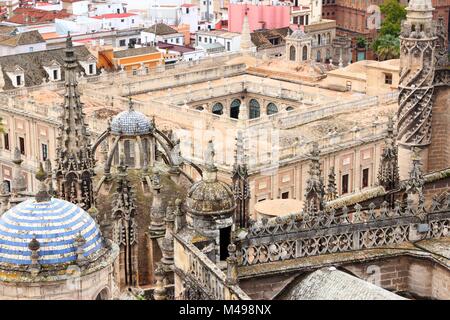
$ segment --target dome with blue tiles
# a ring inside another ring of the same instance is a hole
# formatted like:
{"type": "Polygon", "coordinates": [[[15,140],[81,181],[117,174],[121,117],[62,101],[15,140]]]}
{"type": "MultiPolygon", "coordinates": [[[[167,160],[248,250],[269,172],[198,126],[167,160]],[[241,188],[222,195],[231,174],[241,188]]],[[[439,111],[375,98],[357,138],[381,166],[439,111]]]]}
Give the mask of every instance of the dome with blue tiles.
{"type": "Polygon", "coordinates": [[[32,265],[32,250],[36,250],[39,257],[37,262],[41,265],[54,265],[70,263],[77,260],[77,246],[82,236],[83,255],[87,258],[93,257],[102,251],[103,243],[101,235],[96,223],[89,214],[79,207],[64,200],[52,198],[48,201],[39,202],[34,199],[29,199],[15,206],[6,212],[0,219],[0,263],[16,265],[32,265]]]}
{"type": "Polygon", "coordinates": [[[133,104],[130,99],[130,105],[128,110],[120,113],[114,117],[111,123],[111,132],[116,134],[129,135],[138,135],[147,134],[152,131],[152,125],[149,119],[142,113],[137,111],[133,109],[133,104]]]}

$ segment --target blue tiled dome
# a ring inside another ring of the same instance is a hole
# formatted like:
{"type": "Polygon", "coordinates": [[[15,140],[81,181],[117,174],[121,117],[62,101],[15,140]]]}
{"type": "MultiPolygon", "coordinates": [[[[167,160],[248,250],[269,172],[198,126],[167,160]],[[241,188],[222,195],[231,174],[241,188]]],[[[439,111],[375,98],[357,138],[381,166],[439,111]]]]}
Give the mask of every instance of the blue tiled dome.
{"type": "Polygon", "coordinates": [[[152,126],[149,120],[145,115],[140,112],[131,109],[120,113],[115,117],[113,119],[111,123],[111,132],[118,134],[133,135],[147,134],[152,130],[152,126]]]}
{"type": "Polygon", "coordinates": [[[54,198],[47,202],[38,202],[34,199],[27,200],[8,210],[0,219],[0,263],[20,265],[31,265],[31,251],[28,246],[34,236],[40,245],[38,262],[42,265],[51,265],[67,263],[76,260],[76,247],[74,243],[76,238],[80,233],[86,241],[83,254],[87,257],[101,250],[103,246],[102,238],[95,222],[88,213],[79,207],[67,201],[54,198]]]}

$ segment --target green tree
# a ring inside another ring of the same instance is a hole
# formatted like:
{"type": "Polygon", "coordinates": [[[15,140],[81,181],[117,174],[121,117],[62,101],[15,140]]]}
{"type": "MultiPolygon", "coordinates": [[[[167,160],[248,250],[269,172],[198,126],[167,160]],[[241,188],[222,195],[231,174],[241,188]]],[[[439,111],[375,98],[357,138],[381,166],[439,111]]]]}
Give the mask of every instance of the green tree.
{"type": "Polygon", "coordinates": [[[400,49],[400,44],[399,37],[401,29],[401,21],[406,18],[406,13],[405,6],[401,5],[397,0],[386,0],[380,7],[381,13],[383,14],[383,18],[378,36],[372,44],[372,48],[380,60],[394,59],[399,57],[400,49]]]}
{"type": "Polygon", "coordinates": [[[358,47],[359,48],[366,48],[368,41],[367,43],[367,39],[361,36],[360,36],[356,38],[356,44],[358,47]]]}
{"type": "Polygon", "coordinates": [[[388,35],[383,35],[377,38],[376,43],[378,44],[377,45],[376,53],[380,61],[399,58],[400,52],[400,42],[399,38],[393,35],[387,34],[388,35]]]}
{"type": "Polygon", "coordinates": [[[401,25],[401,21],[406,19],[406,13],[405,6],[401,5],[398,0],[385,0],[383,4],[380,6],[380,10],[383,15],[383,19],[381,25],[380,31],[379,32],[380,36],[386,35],[388,34],[396,36],[400,36],[401,25]]]}

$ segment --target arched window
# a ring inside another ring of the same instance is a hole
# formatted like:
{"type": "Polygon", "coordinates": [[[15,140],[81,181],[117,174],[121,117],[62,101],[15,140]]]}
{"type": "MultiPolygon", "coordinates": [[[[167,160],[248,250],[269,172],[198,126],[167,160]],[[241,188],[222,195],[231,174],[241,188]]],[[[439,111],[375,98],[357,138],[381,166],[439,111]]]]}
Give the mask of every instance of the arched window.
{"type": "Polygon", "coordinates": [[[223,113],[223,105],[219,102],[218,102],[214,104],[212,108],[212,113],[218,115],[222,115],[223,113]]]}
{"type": "Polygon", "coordinates": [[[316,58],[317,62],[321,62],[321,53],[319,49],[317,52],[317,57],[316,58]]]}
{"type": "Polygon", "coordinates": [[[277,106],[273,103],[269,103],[267,106],[267,115],[271,115],[277,113],[278,111],[278,110],[277,106]]]}
{"type": "Polygon", "coordinates": [[[319,34],[317,38],[318,45],[321,45],[321,35],[319,34]]]}
{"type": "Polygon", "coordinates": [[[199,111],[203,111],[204,110],[203,106],[197,106],[195,109],[199,111]]]}
{"type": "Polygon", "coordinates": [[[294,46],[292,45],[291,44],[289,51],[290,49],[289,57],[290,61],[295,61],[296,59],[296,50],[294,46]]]}
{"type": "Polygon", "coordinates": [[[124,143],[125,165],[126,164],[127,166],[134,167],[135,165],[135,148],[134,141],[129,140],[125,140],[124,143]]]}
{"type": "Polygon", "coordinates": [[[238,119],[240,106],[241,105],[241,101],[238,99],[234,99],[236,100],[233,100],[230,106],[230,117],[233,118],[238,119]]]}
{"type": "Polygon", "coordinates": [[[288,106],[286,109],[286,111],[291,111],[295,109],[292,107],[292,106],[288,106]]]}
{"type": "Polygon", "coordinates": [[[249,103],[249,118],[252,119],[260,117],[260,105],[258,101],[254,99],[251,99],[249,103]]]}
{"type": "Polygon", "coordinates": [[[304,61],[308,60],[308,50],[307,46],[303,46],[302,51],[302,61],[304,61]]]}

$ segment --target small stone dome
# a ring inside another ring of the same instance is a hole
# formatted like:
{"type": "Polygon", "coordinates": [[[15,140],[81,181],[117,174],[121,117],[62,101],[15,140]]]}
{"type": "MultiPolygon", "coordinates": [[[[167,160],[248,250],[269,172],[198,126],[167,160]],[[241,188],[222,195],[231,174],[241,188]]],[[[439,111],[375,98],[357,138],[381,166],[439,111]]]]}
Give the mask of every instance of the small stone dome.
{"type": "Polygon", "coordinates": [[[236,205],[232,189],[229,185],[217,179],[217,169],[214,164],[214,152],[211,140],[208,145],[207,158],[207,165],[204,172],[202,180],[193,184],[188,192],[186,199],[186,208],[188,212],[197,215],[217,215],[228,214],[234,211],[236,205]]]}
{"type": "Polygon", "coordinates": [[[42,265],[54,265],[70,263],[77,259],[77,242],[83,236],[84,257],[92,257],[99,253],[104,246],[100,232],[94,220],[82,208],[64,200],[52,198],[48,201],[39,202],[34,199],[27,200],[15,206],[2,215],[0,219],[0,263],[12,265],[32,265],[32,250],[38,250],[39,257],[38,262],[42,265]]]}
{"type": "Polygon", "coordinates": [[[132,135],[138,135],[147,134],[151,132],[153,128],[150,120],[142,113],[134,110],[130,99],[130,104],[129,109],[120,113],[114,117],[111,123],[111,132],[115,134],[132,135]]]}
{"type": "Polygon", "coordinates": [[[227,184],[221,181],[209,181],[203,180],[194,184],[190,189],[187,195],[186,203],[187,209],[190,213],[198,215],[219,214],[223,214],[231,212],[235,209],[236,206],[232,190],[227,184]]]}

